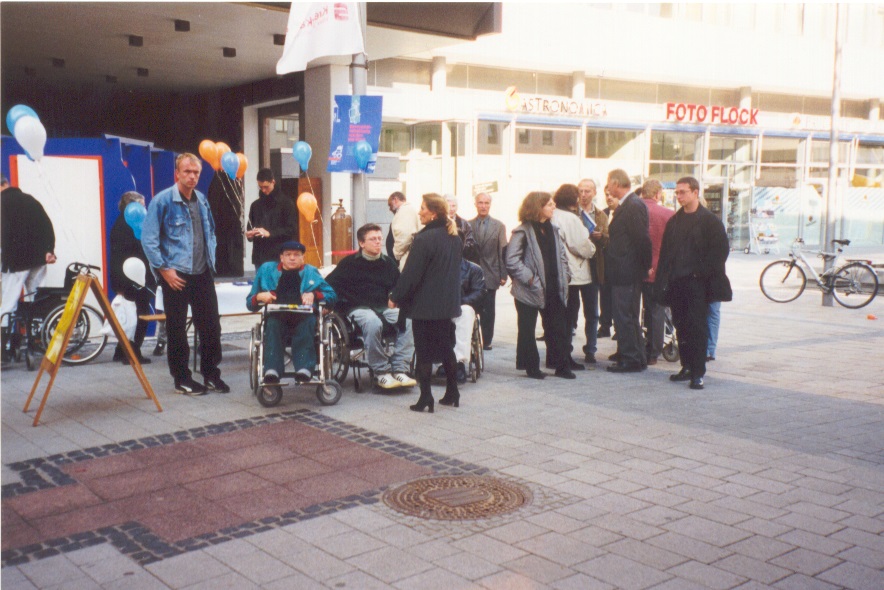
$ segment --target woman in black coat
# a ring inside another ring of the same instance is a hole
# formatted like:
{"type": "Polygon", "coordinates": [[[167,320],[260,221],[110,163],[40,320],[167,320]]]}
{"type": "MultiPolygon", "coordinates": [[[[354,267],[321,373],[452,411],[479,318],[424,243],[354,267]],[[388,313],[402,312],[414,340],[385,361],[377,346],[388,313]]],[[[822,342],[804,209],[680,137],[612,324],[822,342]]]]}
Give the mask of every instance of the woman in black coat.
{"type": "MultiPolygon", "coordinates": [[[[146,203],[144,198],[139,192],[129,191],[122,195],[119,205],[120,214],[112,228],[110,238],[110,280],[112,289],[126,299],[135,302],[138,315],[150,315],[151,292],[156,290],[156,284],[151,271],[145,270],[145,289],[128,278],[123,271],[123,263],[132,256],[143,261],[146,269],[150,269],[140,241],[135,237],[133,229],[125,222],[124,211],[131,202],[146,203]]],[[[131,344],[140,363],[149,364],[151,360],[142,356],[140,348],[145,338],[148,322],[138,319],[133,340],[131,344]]],[[[113,360],[128,364],[123,347],[119,343],[115,350],[113,360]]]]}
{"type": "Polygon", "coordinates": [[[456,380],[455,329],[451,320],[461,314],[461,293],[460,270],[463,246],[454,222],[448,218],[448,204],[439,194],[424,194],[419,214],[420,220],[425,227],[416,234],[405,265],[390,298],[389,307],[400,307],[407,317],[411,318],[416,355],[416,376],[420,389],[420,397],[417,404],[410,406],[411,410],[421,412],[426,408],[432,414],[434,405],[430,384],[433,362],[441,362],[445,370],[447,383],[445,395],[438,401],[442,405],[459,406],[459,393],[456,380]]]}

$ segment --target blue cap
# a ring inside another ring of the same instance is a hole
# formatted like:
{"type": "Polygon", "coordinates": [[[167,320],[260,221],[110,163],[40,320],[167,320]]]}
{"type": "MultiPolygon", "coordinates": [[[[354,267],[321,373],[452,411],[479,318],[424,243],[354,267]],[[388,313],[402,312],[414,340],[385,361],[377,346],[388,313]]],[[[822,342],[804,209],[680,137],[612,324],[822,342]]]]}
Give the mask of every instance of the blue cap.
{"type": "Polygon", "coordinates": [[[282,243],[280,247],[279,252],[281,255],[284,251],[291,250],[295,250],[304,253],[306,252],[306,247],[301,243],[297,241],[292,240],[282,243]]]}

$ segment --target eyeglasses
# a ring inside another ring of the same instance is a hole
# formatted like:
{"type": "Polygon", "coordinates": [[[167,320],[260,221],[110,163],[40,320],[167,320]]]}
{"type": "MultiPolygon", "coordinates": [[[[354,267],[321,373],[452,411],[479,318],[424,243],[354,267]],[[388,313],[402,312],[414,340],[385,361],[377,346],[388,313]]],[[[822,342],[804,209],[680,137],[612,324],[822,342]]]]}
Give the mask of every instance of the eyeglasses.
{"type": "Polygon", "coordinates": [[[380,242],[384,239],[380,236],[376,236],[374,237],[370,237],[363,240],[365,242],[380,242]]]}

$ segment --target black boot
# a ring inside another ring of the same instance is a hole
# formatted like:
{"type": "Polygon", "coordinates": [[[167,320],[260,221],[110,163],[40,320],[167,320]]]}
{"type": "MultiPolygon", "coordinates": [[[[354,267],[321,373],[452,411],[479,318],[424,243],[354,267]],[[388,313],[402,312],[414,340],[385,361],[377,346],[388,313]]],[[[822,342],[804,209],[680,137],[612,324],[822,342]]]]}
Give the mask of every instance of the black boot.
{"type": "Polygon", "coordinates": [[[417,404],[409,406],[410,411],[422,412],[426,408],[429,413],[434,413],[434,399],[432,395],[430,383],[432,369],[432,365],[428,363],[419,363],[416,368],[417,378],[420,389],[420,396],[417,404]]]}

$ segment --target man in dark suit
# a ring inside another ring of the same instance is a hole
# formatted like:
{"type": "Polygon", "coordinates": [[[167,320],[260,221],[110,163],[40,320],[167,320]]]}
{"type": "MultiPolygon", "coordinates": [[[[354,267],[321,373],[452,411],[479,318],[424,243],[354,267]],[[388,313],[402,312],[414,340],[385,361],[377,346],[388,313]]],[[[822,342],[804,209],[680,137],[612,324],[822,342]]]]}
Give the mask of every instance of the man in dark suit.
{"type": "Polygon", "coordinates": [[[486,193],[480,193],[475,198],[477,217],[469,221],[473,235],[477,243],[479,264],[483,272],[487,291],[479,309],[482,337],[485,350],[491,350],[494,332],[496,293],[498,289],[506,283],[507,275],[503,253],[507,244],[506,229],[502,222],[490,216],[491,196],[486,193]]]}
{"type": "Polygon", "coordinates": [[[605,189],[607,196],[619,202],[609,227],[610,242],[605,257],[605,281],[611,285],[612,301],[612,314],[617,335],[618,349],[615,356],[616,364],[607,367],[608,371],[618,373],[638,372],[646,369],[647,365],[639,318],[641,285],[652,265],[652,246],[649,234],[649,221],[647,207],[643,201],[631,191],[631,182],[625,171],[617,168],[609,173],[605,189]]]}

